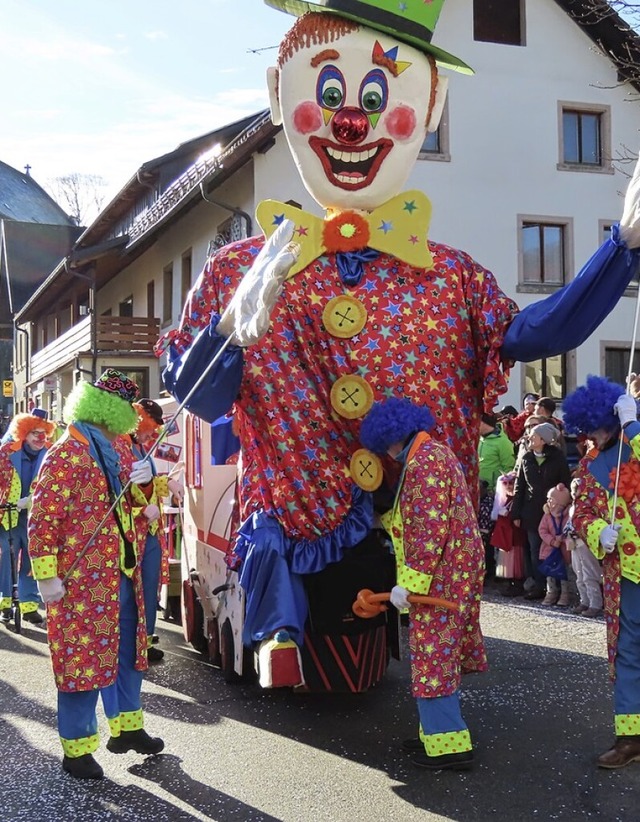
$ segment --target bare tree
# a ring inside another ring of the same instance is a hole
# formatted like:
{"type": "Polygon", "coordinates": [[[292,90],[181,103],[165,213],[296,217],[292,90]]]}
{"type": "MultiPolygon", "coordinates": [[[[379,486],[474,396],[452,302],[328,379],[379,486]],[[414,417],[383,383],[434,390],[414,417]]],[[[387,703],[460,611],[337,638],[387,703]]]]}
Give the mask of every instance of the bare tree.
{"type": "Polygon", "coordinates": [[[108,182],[102,177],[97,175],[78,173],[71,173],[48,181],[47,187],[50,193],[62,208],[69,211],[69,215],[79,226],[88,224],[100,213],[105,197],[104,190],[108,182]]]}

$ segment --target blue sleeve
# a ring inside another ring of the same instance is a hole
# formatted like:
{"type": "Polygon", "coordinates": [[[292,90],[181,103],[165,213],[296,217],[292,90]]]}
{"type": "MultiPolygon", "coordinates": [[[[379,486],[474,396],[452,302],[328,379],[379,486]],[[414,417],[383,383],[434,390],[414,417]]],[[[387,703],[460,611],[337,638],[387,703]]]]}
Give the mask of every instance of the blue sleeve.
{"type": "Polygon", "coordinates": [[[231,344],[225,349],[219,361],[210,370],[191,396],[189,394],[202,376],[217,353],[225,342],[225,338],[216,333],[215,329],[219,321],[219,315],[213,314],[209,325],[201,330],[188,349],[182,354],[178,354],[173,344],[169,347],[168,364],[162,375],[164,384],[169,393],[180,403],[189,395],[185,408],[197,416],[211,423],[228,412],[237,397],[242,379],[243,365],[243,349],[231,344]]]}
{"type": "Polygon", "coordinates": [[[585,341],[612,310],[638,270],[640,259],[640,249],[629,250],[619,238],[619,228],[616,224],[612,231],[612,237],[601,246],[571,282],[547,298],[526,307],[515,317],[507,331],[501,350],[503,359],[526,362],[553,356],[576,348],[585,341]]]}

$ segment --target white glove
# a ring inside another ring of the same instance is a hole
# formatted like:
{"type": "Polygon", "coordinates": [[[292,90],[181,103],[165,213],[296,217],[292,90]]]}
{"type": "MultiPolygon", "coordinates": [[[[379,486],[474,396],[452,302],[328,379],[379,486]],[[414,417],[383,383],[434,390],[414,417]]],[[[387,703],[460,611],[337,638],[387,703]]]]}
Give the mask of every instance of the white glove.
{"type": "Polygon", "coordinates": [[[244,347],[254,344],[260,340],[268,331],[271,313],[289,271],[299,256],[300,248],[298,244],[291,242],[294,230],[294,223],[286,218],[267,241],[251,267],[243,277],[230,303],[222,315],[215,331],[225,337],[231,337],[234,344],[244,347]]]}
{"type": "Polygon", "coordinates": [[[181,503],[184,498],[184,490],[183,483],[173,478],[169,478],[168,483],[168,488],[170,492],[171,496],[177,498],[181,503]]]}
{"type": "Polygon", "coordinates": [[[130,482],[139,485],[147,485],[153,478],[153,474],[150,462],[149,460],[142,460],[133,462],[131,472],[129,476],[130,482]]]}
{"type": "Polygon", "coordinates": [[[409,591],[401,586],[397,585],[392,588],[390,595],[390,600],[394,607],[400,611],[407,610],[410,606],[408,599],[409,591]]]}
{"type": "Polygon", "coordinates": [[[607,553],[612,553],[615,549],[619,533],[620,526],[618,525],[611,526],[607,525],[602,530],[600,533],[599,538],[600,543],[603,549],[607,553]]]}
{"type": "Polygon", "coordinates": [[[634,173],[627,188],[624,204],[623,214],[620,221],[620,235],[623,240],[630,249],[640,247],[640,157],[635,167],[634,173]]]}
{"type": "Polygon", "coordinates": [[[24,510],[30,505],[31,501],[31,495],[20,498],[15,505],[18,510],[24,510]]]}
{"type": "Polygon", "coordinates": [[[37,584],[40,595],[44,603],[52,603],[57,602],[63,598],[66,592],[65,586],[63,585],[62,580],[57,577],[39,580],[38,579],[37,584]]]}
{"type": "Polygon", "coordinates": [[[145,507],[143,511],[144,516],[146,517],[149,523],[152,523],[159,519],[160,515],[160,511],[158,507],[154,504],[150,504],[145,507]]]}
{"type": "Polygon", "coordinates": [[[627,422],[637,421],[637,408],[635,399],[628,394],[621,394],[614,406],[614,410],[619,418],[621,426],[624,426],[627,422]]]}

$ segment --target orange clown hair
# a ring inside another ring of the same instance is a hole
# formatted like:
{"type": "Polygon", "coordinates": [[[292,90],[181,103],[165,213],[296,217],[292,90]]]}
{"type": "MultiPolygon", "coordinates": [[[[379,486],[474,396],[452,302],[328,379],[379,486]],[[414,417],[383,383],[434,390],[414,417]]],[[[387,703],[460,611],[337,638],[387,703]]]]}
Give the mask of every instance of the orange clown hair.
{"type": "Polygon", "coordinates": [[[162,423],[156,422],[144,408],[143,406],[135,402],[132,405],[138,416],[138,424],[135,433],[138,434],[152,434],[158,432],[162,427],[162,423]]]}
{"type": "Polygon", "coordinates": [[[55,423],[41,418],[28,413],[22,413],[16,415],[12,420],[9,426],[9,434],[15,442],[23,442],[29,433],[35,430],[44,430],[49,439],[55,430],[55,423]]]}

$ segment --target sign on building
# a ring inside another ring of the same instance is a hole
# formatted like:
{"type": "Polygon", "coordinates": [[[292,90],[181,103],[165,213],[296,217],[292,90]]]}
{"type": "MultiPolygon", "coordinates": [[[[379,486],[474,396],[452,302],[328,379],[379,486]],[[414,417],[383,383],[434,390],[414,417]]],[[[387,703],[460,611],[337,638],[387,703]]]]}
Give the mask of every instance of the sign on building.
{"type": "Polygon", "coordinates": [[[3,380],[3,397],[8,397],[9,398],[13,397],[13,380],[3,380]]]}

